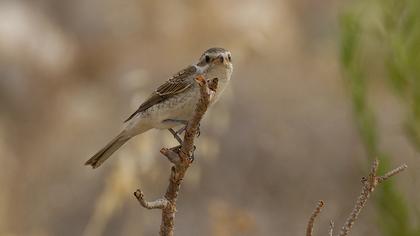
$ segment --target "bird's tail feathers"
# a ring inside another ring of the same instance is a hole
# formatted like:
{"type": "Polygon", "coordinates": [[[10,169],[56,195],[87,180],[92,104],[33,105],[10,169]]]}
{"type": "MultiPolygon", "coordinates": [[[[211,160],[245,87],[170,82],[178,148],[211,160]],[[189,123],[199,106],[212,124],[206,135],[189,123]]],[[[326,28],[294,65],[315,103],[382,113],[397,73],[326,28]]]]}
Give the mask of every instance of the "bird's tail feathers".
{"type": "Polygon", "coordinates": [[[87,161],[86,161],[85,165],[90,165],[94,169],[98,167],[104,162],[117,150],[128,141],[131,137],[124,134],[124,132],[122,132],[112,140],[104,147],[93,156],[87,161]]]}

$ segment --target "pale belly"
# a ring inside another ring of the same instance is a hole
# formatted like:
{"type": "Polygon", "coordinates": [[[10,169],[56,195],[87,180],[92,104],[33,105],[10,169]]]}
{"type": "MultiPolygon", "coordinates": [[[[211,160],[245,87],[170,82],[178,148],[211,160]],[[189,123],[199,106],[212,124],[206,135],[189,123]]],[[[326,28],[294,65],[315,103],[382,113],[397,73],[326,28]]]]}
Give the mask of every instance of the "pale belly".
{"type": "MultiPolygon", "coordinates": [[[[130,130],[133,135],[144,132],[149,129],[155,128],[160,129],[168,129],[183,125],[182,122],[186,122],[190,120],[194,114],[195,108],[200,96],[200,92],[198,86],[197,86],[184,93],[176,95],[162,102],[151,107],[144,112],[140,113],[127,124],[126,130],[130,130]]],[[[216,101],[225,87],[225,80],[220,82],[216,94],[210,102],[210,106],[216,101]]]]}
{"type": "Polygon", "coordinates": [[[144,112],[142,115],[142,119],[150,124],[153,128],[162,129],[166,129],[171,128],[182,125],[182,121],[189,121],[192,117],[194,113],[195,108],[199,98],[199,91],[197,88],[193,88],[189,92],[182,94],[176,95],[168,99],[161,103],[157,104],[144,112]]]}

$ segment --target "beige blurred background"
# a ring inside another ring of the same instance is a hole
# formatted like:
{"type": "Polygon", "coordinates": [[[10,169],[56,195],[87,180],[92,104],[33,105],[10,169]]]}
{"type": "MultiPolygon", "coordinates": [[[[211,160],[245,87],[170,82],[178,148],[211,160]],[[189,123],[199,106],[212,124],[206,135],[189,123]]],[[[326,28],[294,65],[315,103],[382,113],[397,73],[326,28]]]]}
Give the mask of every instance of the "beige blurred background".
{"type": "MultiPolygon", "coordinates": [[[[334,218],[338,227],[343,222],[360,190],[360,179],[366,168],[366,155],[354,122],[350,100],[344,85],[338,59],[338,16],[350,1],[311,0],[287,1],[232,1],[76,0],[71,1],[47,0],[32,1],[2,0],[0,6],[0,235],[69,235],[156,235],[160,224],[160,212],[142,209],[131,193],[141,186],[148,200],[161,196],[167,186],[170,164],[158,153],[161,147],[176,144],[168,131],[152,131],[134,139],[97,170],[82,166],[84,162],[118,132],[123,122],[158,85],[180,69],[194,62],[206,48],[217,46],[228,48],[233,54],[234,72],[230,88],[219,102],[208,114],[202,124],[202,134],[198,141],[196,159],[184,182],[179,200],[176,227],[176,235],[303,235],[308,217],[319,199],[325,200],[327,205],[318,222],[316,232],[326,234],[329,220],[334,218]]],[[[399,125],[404,114],[395,98],[384,92],[380,83],[371,98],[376,107],[383,138],[381,145],[396,158],[392,164],[408,163],[412,171],[397,177],[401,191],[409,198],[416,200],[415,186],[419,187],[417,170],[420,166],[416,152],[409,144],[399,125]]],[[[372,205],[368,205],[355,227],[352,235],[380,235],[372,205]]]]}

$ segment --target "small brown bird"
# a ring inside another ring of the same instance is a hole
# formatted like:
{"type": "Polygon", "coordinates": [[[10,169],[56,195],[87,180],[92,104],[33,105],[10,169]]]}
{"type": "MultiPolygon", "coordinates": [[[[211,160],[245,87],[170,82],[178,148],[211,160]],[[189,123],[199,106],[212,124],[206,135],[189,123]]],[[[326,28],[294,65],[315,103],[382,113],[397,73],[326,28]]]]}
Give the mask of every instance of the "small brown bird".
{"type": "Polygon", "coordinates": [[[145,132],[153,128],[160,129],[170,129],[181,125],[185,126],[192,117],[200,95],[199,85],[195,82],[195,78],[202,74],[207,81],[212,81],[216,80],[217,88],[211,101],[211,105],[219,98],[229,81],[233,70],[231,54],[228,50],[221,48],[210,48],[203,53],[196,64],[194,64],[182,70],[156,89],[146,101],[130,116],[125,121],[126,125],[120,133],[103,148],[87,161],[85,164],[97,168],[125,143],[131,138],[137,135],[145,132]]]}

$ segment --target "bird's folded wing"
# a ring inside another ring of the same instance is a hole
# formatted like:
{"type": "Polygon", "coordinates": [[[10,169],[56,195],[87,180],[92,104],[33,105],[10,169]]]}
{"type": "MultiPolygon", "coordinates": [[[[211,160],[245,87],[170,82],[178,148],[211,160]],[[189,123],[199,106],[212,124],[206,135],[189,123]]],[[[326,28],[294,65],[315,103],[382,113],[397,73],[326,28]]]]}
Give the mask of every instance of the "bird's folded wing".
{"type": "Polygon", "coordinates": [[[193,75],[197,72],[197,68],[194,66],[190,66],[185,69],[181,71],[156,89],[156,90],[145,102],[141,104],[139,108],[123,122],[126,122],[133,118],[137,114],[144,111],[149,108],[175,95],[185,91],[191,87],[194,80],[188,78],[193,75]]]}

